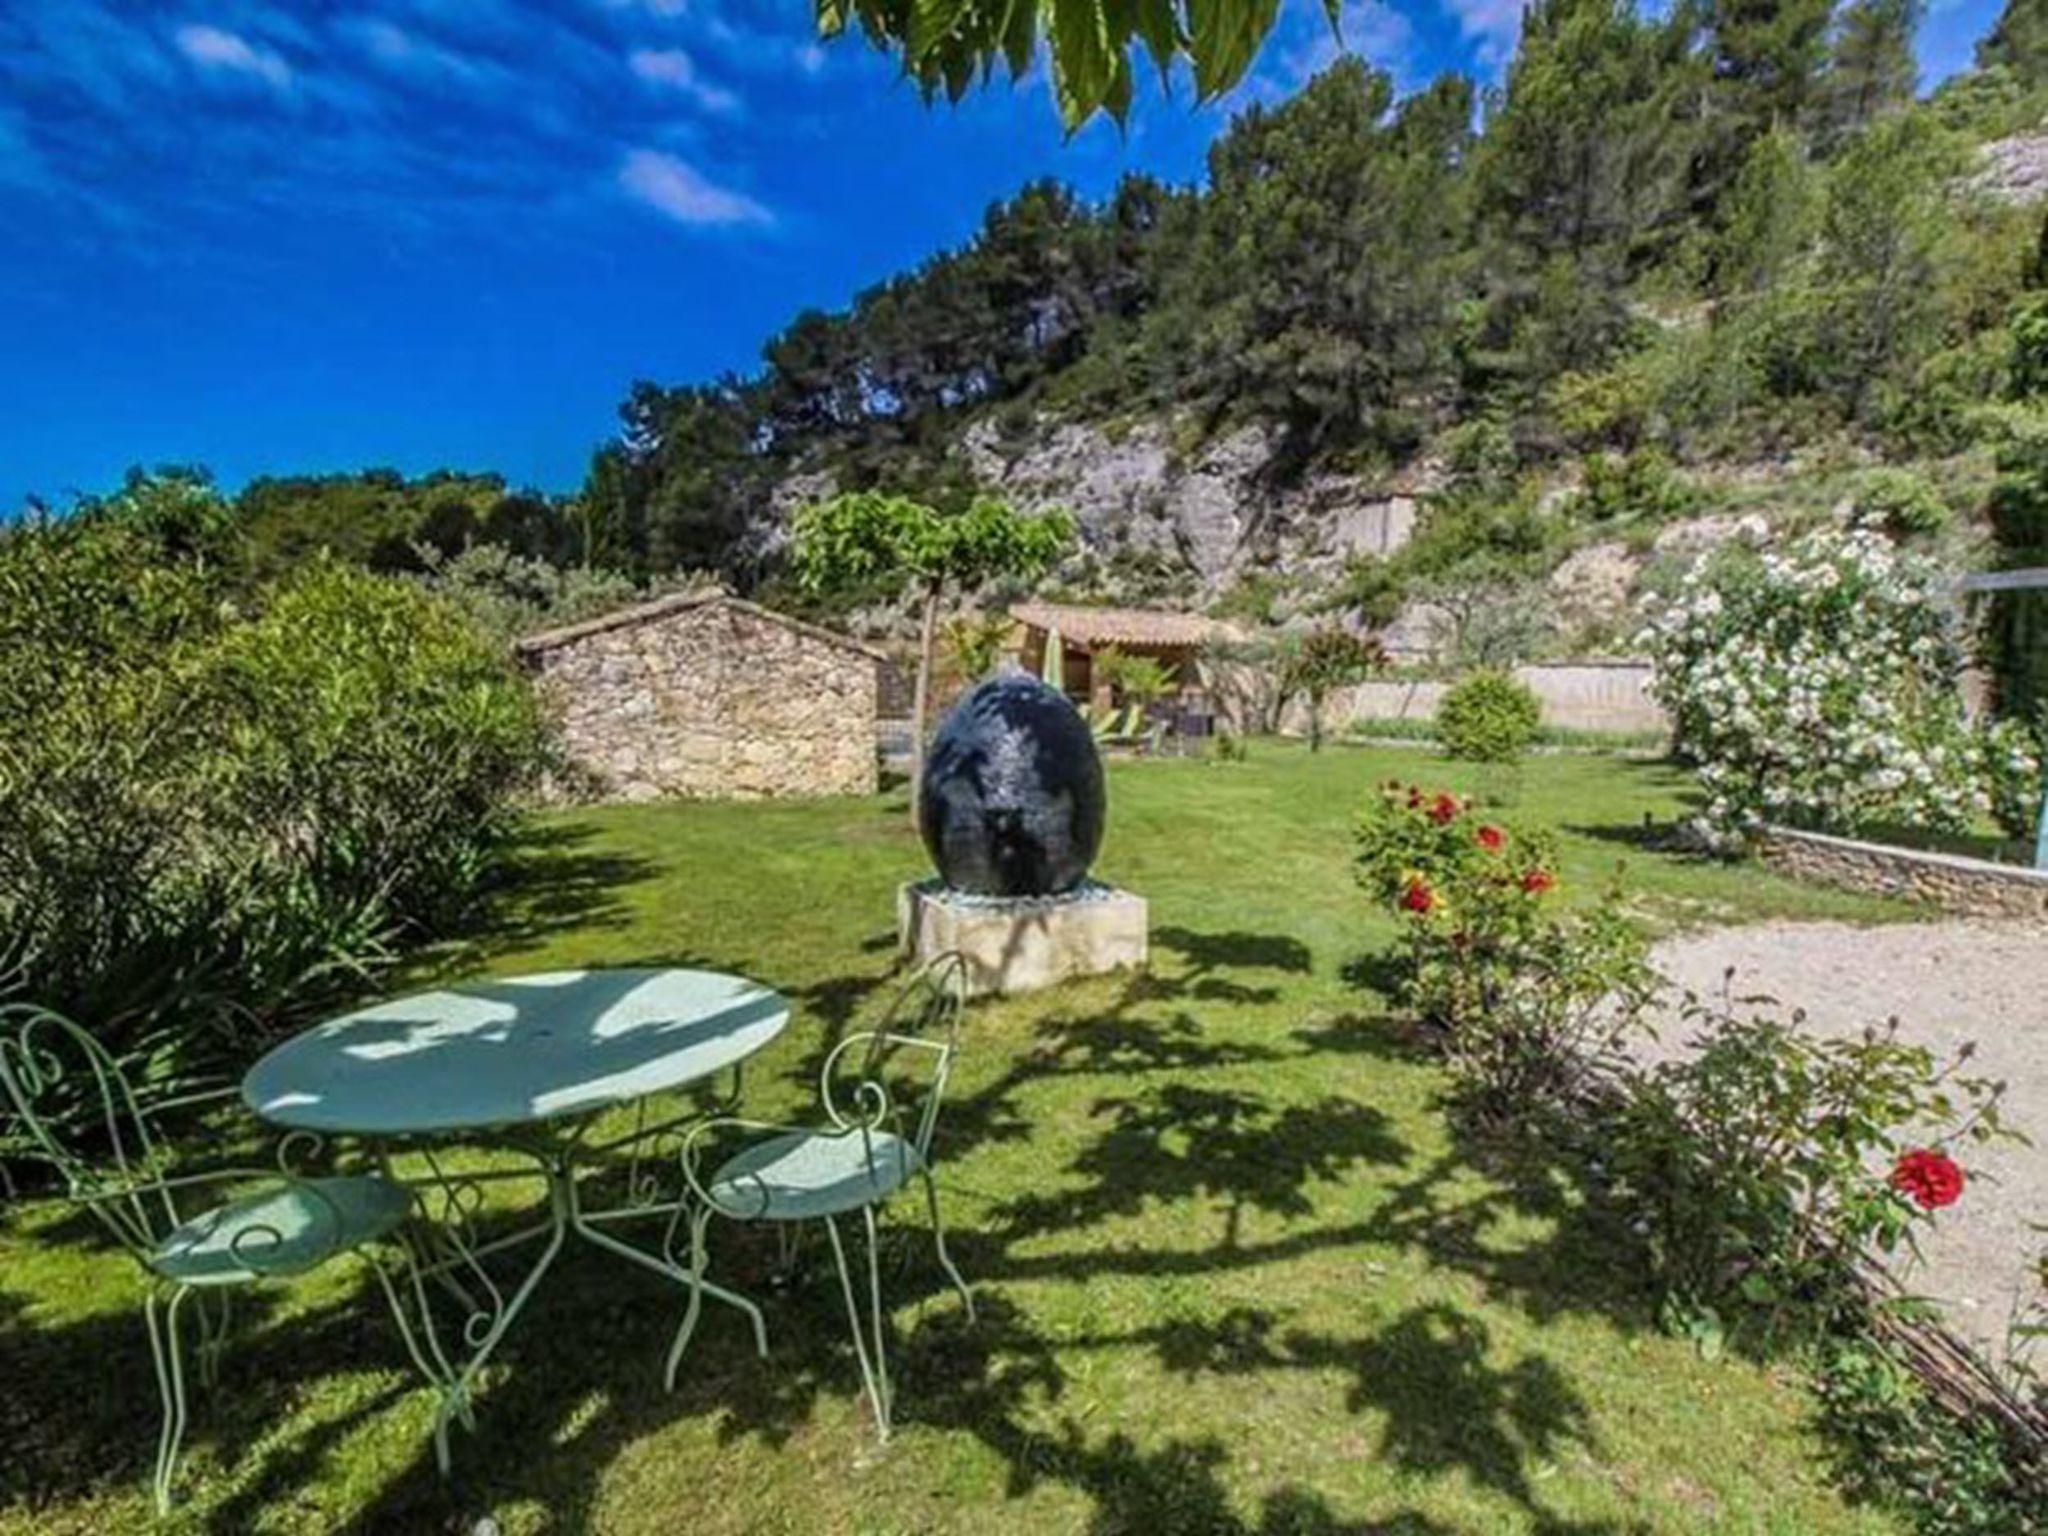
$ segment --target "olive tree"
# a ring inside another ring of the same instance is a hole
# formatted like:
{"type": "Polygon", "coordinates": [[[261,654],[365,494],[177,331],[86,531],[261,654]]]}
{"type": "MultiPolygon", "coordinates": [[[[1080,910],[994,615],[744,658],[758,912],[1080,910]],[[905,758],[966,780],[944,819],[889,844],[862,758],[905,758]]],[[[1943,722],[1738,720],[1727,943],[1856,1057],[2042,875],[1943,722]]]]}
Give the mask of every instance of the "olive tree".
{"type": "Polygon", "coordinates": [[[979,496],[959,512],[943,512],[916,499],[874,491],[841,494],[800,509],[792,527],[792,559],[798,582],[816,596],[859,594],[882,600],[911,599],[919,609],[920,640],[913,692],[911,811],[914,821],[918,811],[939,614],[948,590],[969,591],[995,580],[1035,581],[1072,546],[1076,526],[1064,510],[1022,515],[1000,500],[979,496]]]}

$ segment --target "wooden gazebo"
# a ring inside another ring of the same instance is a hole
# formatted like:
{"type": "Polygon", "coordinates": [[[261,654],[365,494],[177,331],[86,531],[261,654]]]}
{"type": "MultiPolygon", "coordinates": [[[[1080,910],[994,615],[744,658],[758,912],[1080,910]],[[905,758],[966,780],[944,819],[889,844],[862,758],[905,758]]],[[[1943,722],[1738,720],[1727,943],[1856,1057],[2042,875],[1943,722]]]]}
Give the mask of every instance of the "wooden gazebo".
{"type": "Polygon", "coordinates": [[[1035,674],[1044,676],[1047,645],[1056,634],[1063,650],[1065,690],[1078,703],[1106,707],[1114,702],[1107,681],[1094,665],[1094,658],[1106,649],[1158,659],[1176,680],[1181,706],[1201,706],[1203,683],[1198,661],[1205,648],[1238,633],[1230,625],[1198,615],[1171,611],[1030,601],[1013,606],[1009,614],[1019,627],[1013,643],[1020,665],[1035,674]]]}

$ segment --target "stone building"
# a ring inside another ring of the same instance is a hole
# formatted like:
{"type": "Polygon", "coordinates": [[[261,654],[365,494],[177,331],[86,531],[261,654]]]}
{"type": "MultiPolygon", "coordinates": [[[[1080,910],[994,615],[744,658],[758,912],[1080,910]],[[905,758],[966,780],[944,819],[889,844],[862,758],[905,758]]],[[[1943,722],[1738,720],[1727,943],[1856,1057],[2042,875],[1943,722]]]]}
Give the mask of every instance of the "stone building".
{"type": "Polygon", "coordinates": [[[872,793],[878,786],[878,689],[884,654],[838,634],[711,589],[677,594],[521,640],[515,648],[551,713],[570,762],[601,797],[630,800],[872,793]]]}

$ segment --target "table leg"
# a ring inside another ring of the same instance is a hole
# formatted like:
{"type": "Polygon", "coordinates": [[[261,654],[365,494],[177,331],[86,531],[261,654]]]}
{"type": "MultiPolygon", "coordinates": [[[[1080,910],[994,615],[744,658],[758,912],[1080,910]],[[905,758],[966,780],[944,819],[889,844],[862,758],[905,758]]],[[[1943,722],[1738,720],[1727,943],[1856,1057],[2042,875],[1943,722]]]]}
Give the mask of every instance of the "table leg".
{"type": "Polygon", "coordinates": [[[464,1320],[462,1332],[468,1358],[447,1377],[433,1425],[437,1464],[445,1476],[451,1464],[448,1430],[451,1420],[459,1417],[474,1429],[471,1399],[473,1384],[561,1251],[569,1227],[575,1200],[573,1178],[566,1163],[556,1162],[546,1166],[550,1210],[548,1222],[521,1235],[530,1237],[546,1231],[546,1242],[532,1266],[508,1298],[500,1295],[495,1286],[489,1286],[490,1304],[471,1311],[464,1320]]]}
{"type": "Polygon", "coordinates": [[[664,1255],[655,1255],[611,1235],[595,1224],[610,1217],[670,1215],[670,1207],[652,1207],[623,1212],[583,1212],[572,1184],[569,1193],[570,1222],[577,1234],[596,1246],[670,1278],[693,1290],[693,1305],[698,1294],[718,1300],[745,1312],[753,1327],[758,1355],[766,1359],[768,1351],[764,1317],[757,1305],[746,1298],[705,1279],[664,1255]]]}

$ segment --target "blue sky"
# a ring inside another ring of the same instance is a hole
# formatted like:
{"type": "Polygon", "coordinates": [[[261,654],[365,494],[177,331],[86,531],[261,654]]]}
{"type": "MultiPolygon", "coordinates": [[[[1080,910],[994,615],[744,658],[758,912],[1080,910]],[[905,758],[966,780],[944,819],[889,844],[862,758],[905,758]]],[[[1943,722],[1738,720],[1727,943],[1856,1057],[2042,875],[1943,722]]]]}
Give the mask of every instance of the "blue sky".
{"type": "MultiPolygon", "coordinates": [[[[230,486],[263,472],[391,466],[496,468],[515,482],[570,489],[634,377],[674,382],[753,367],[761,342],[802,306],[837,306],[874,280],[971,235],[987,202],[1049,174],[1099,196],[1129,167],[1190,181],[1233,104],[1288,92],[1335,52],[1314,0],[1286,0],[1282,24],[1232,102],[1196,108],[1185,85],[1145,88],[1126,132],[1101,122],[1065,139],[1040,74],[929,108],[857,37],[819,46],[808,33],[811,0],[365,0],[349,5],[242,0],[0,0],[0,495],[0,508],[110,486],[129,462],[205,462],[230,486]]],[[[1447,67],[1491,78],[1513,44],[1520,0],[1352,1],[1345,41],[1412,85],[1447,67]]],[[[1928,82],[1963,66],[1999,0],[1950,0],[1931,14],[1921,40],[1928,82]]]]}

